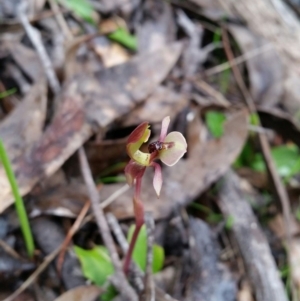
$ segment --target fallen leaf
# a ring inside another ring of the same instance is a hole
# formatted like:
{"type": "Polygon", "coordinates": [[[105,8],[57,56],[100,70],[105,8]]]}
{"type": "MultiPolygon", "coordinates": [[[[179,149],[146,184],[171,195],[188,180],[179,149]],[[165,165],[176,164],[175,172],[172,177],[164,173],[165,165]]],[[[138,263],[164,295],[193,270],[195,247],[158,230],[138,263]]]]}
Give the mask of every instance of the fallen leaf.
{"type": "Polygon", "coordinates": [[[41,62],[40,59],[35,51],[28,47],[27,47],[20,43],[16,42],[15,43],[11,42],[7,42],[7,46],[14,60],[17,64],[22,70],[32,81],[32,82],[36,82],[40,81],[41,78],[45,77],[45,73],[41,62]]]}
{"type": "MultiPolygon", "coordinates": [[[[287,234],[285,228],[285,226],[282,214],[278,214],[268,222],[268,224],[269,228],[273,231],[277,238],[284,240],[285,239],[287,234]]],[[[295,236],[298,234],[299,234],[299,227],[297,222],[295,219],[291,219],[290,224],[290,230],[292,235],[295,236]]]]}
{"type": "MultiPolygon", "coordinates": [[[[263,51],[258,55],[250,58],[246,60],[246,64],[248,71],[250,82],[250,90],[254,101],[262,107],[272,107],[279,103],[280,100],[283,93],[283,81],[284,77],[281,63],[278,52],[275,48],[270,46],[268,51],[263,51]]],[[[229,25],[229,29],[237,41],[243,52],[244,53],[253,51],[266,46],[268,42],[260,36],[254,33],[245,27],[236,25],[229,25]]]]}
{"type": "MultiPolygon", "coordinates": [[[[13,165],[15,159],[21,156],[41,137],[45,119],[46,107],[45,82],[41,82],[34,86],[20,105],[0,124],[0,137],[4,144],[10,159],[13,165]]],[[[13,198],[10,185],[4,170],[1,165],[0,172],[0,187],[3,195],[7,195],[11,203],[13,202],[13,198]]],[[[0,198],[0,208],[5,209],[6,204],[5,199],[0,198]]]]}
{"type": "Polygon", "coordinates": [[[138,25],[136,29],[138,42],[138,51],[142,53],[151,50],[156,50],[169,44],[175,41],[175,37],[176,31],[175,21],[171,7],[169,2],[163,2],[159,0],[152,1],[146,0],[148,1],[144,1],[143,12],[147,17],[142,20],[141,24],[138,25]]]}
{"type": "Polygon", "coordinates": [[[42,135],[46,114],[46,107],[47,103],[46,94],[46,83],[42,81],[38,81],[31,89],[22,101],[9,116],[2,121],[0,125],[0,137],[4,142],[6,148],[9,152],[10,158],[15,158],[27,151],[42,135]]]}
{"type": "Polygon", "coordinates": [[[103,63],[106,68],[109,68],[116,65],[124,63],[130,59],[130,55],[128,53],[123,47],[116,43],[111,42],[105,37],[98,37],[94,39],[93,39],[92,43],[95,51],[100,56],[103,63]]]}
{"type": "Polygon", "coordinates": [[[96,301],[98,296],[103,292],[103,290],[97,286],[92,285],[88,285],[86,286],[80,286],[70,290],[66,292],[59,297],[54,300],[55,301],[96,301]]]}
{"type": "Polygon", "coordinates": [[[164,117],[169,116],[173,119],[176,115],[188,105],[188,100],[183,94],[177,93],[173,90],[167,87],[163,86],[158,86],[152,94],[146,100],[131,111],[129,115],[124,118],[120,123],[124,126],[130,126],[139,124],[146,120],[152,123],[160,123],[164,117]]]}
{"type": "Polygon", "coordinates": [[[30,217],[33,218],[42,215],[50,215],[64,217],[69,217],[73,218],[77,217],[85,203],[89,198],[84,185],[77,183],[72,183],[68,185],[67,184],[56,187],[52,187],[48,189],[43,189],[43,191],[35,195],[31,195],[31,196],[27,204],[27,209],[30,214],[30,217]]]}

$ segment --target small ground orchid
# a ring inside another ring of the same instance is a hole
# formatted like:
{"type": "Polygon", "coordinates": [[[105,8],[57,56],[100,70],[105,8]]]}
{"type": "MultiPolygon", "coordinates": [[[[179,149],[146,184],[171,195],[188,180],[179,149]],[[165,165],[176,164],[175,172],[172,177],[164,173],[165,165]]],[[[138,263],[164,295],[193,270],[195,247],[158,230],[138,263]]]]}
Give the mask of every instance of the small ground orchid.
{"type": "Polygon", "coordinates": [[[124,271],[127,273],[135,243],[139,232],[144,222],[144,206],[140,199],[141,189],[141,182],[146,168],[150,166],[154,168],[154,172],[153,185],[157,195],[159,197],[162,184],[162,174],[160,165],[153,160],[159,159],[168,166],[172,166],[177,163],[187,150],[187,144],[185,139],[180,132],[172,132],[167,134],[168,127],[170,122],[170,117],[165,117],[162,122],[162,126],[160,136],[158,141],[150,143],[148,147],[149,153],[145,153],[139,150],[142,144],[148,141],[151,132],[147,121],[139,125],[129,136],[127,146],[127,152],[131,159],[125,169],[126,178],[129,185],[135,185],[135,191],[133,200],[136,223],[136,227],[124,263],[124,271]]]}

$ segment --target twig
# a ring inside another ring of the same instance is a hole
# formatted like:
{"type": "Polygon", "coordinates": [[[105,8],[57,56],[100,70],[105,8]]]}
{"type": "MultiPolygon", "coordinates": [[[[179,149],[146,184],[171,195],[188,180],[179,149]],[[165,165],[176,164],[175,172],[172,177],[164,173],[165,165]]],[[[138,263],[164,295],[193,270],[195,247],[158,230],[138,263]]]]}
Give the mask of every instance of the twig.
{"type": "MultiPolygon", "coordinates": [[[[117,190],[106,199],[102,202],[99,205],[99,207],[103,209],[107,207],[108,206],[120,196],[130,188],[128,184],[126,184],[117,190]]],[[[85,224],[93,219],[93,214],[89,215],[84,219],[83,225],[84,224],[85,224]]]]}
{"type": "MultiPolygon", "coordinates": [[[[266,133],[258,132],[258,135],[263,155],[267,165],[268,170],[273,182],[275,190],[280,200],[283,212],[285,228],[285,231],[288,248],[290,250],[292,241],[291,226],[290,218],[292,218],[289,198],[286,190],[276,169],[274,161],[271,155],[270,145],[265,134],[266,133]]],[[[244,82],[241,74],[239,69],[235,65],[231,65],[234,76],[240,89],[242,94],[251,113],[257,113],[254,101],[247,88],[244,82]]],[[[234,58],[233,53],[231,49],[228,35],[227,31],[223,27],[222,33],[224,49],[230,63],[234,58]]],[[[294,297],[296,291],[292,282],[291,285],[294,297]]],[[[291,253],[287,252],[288,256],[288,261],[290,265],[291,262],[290,254],[291,253]]],[[[258,126],[262,126],[258,116],[258,126]]]]}
{"type": "Polygon", "coordinates": [[[200,89],[206,93],[210,96],[214,97],[219,103],[221,105],[225,107],[226,108],[230,106],[230,104],[228,100],[226,100],[222,93],[221,93],[215,89],[210,85],[204,81],[200,79],[195,79],[194,81],[193,79],[193,84],[194,84],[196,88],[200,89]]]}
{"type": "Polygon", "coordinates": [[[100,204],[101,208],[107,207],[109,205],[120,196],[130,188],[131,187],[127,184],[126,184],[120,188],[113,193],[106,199],[102,202],[100,204]]]}
{"type": "Polygon", "coordinates": [[[82,222],[90,207],[90,202],[88,199],[84,205],[80,213],[77,218],[68,232],[64,241],[62,244],[62,248],[57,260],[57,264],[56,265],[59,276],[61,272],[64,259],[65,253],[70,242],[73,236],[77,231],[79,229],[82,222]]]}
{"type": "Polygon", "coordinates": [[[145,285],[145,296],[144,300],[147,301],[155,301],[155,289],[152,271],[153,254],[154,232],[154,220],[152,216],[151,212],[146,212],[145,215],[145,223],[147,234],[147,251],[146,264],[145,285]]]}
{"type": "Polygon", "coordinates": [[[43,65],[50,86],[54,94],[57,95],[60,90],[60,84],[56,75],[50,59],[42,42],[42,40],[39,32],[31,25],[27,16],[25,13],[26,7],[26,2],[22,1],[18,8],[18,16],[27,34],[38,54],[43,65]]]}
{"type": "Polygon", "coordinates": [[[23,260],[23,258],[9,245],[4,241],[1,238],[0,240],[0,247],[7,253],[14,258],[19,260],[23,260]]]}
{"type": "Polygon", "coordinates": [[[11,301],[15,300],[15,298],[31,285],[36,279],[47,267],[54,259],[57,256],[61,249],[63,245],[61,245],[50,254],[47,256],[45,258],[43,262],[28,278],[15,292],[8,297],[3,300],[4,301],[11,301]]]}
{"type": "Polygon", "coordinates": [[[252,58],[272,49],[273,48],[272,44],[267,44],[262,47],[249,51],[238,57],[230,59],[228,62],[223,63],[219,65],[206,70],[204,72],[206,76],[211,76],[215,74],[219,73],[238,65],[252,58]]]}
{"type": "Polygon", "coordinates": [[[49,6],[50,4],[51,9],[55,15],[56,18],[58,23],[61,28],[64,35],[67,40],[72,40],[73,38],[73,36],[67,24],[66,20],[65,20],[61,11],[56,1],[54,0],[48,0],[49,6]]]}
{"type": "Polygon", "coordinates": [[[110,254],[111,259],[115,270],[115,279],[114,284],[121,294],[126,298],[131,301],[137,301],[138,297],[133,289],[129,284],[122,269],[122,266],[110,232],[109,227],[105,218],[103,210],[99,206],[100,201],[100,197],[93,180],[90,168],[84,151],[82,147],[79,150],[79,158],[81,171],[86,185],[87,187],[96,221],[98,226],[104,242],[110,254]]]}

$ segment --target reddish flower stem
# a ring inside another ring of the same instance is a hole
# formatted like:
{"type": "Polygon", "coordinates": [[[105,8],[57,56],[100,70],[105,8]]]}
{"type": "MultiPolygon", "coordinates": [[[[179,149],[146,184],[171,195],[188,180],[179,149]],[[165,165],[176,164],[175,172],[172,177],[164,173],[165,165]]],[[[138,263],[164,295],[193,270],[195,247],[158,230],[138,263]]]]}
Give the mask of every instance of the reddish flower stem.
{"type": "Polygon", "coordinates": [[[130,243],[128,251],[125,257],[123,268],[125,274],[128,275],[129,268],[131,261],[132,255],[140,230],[144,223],[144,208],[143,204],[140,199],[141,188],[141,184],[143,173],[138,177],[136,179],[135,192],[133,200],[134,207],[135,221],[135,229],[131,240],[130,243]]]}

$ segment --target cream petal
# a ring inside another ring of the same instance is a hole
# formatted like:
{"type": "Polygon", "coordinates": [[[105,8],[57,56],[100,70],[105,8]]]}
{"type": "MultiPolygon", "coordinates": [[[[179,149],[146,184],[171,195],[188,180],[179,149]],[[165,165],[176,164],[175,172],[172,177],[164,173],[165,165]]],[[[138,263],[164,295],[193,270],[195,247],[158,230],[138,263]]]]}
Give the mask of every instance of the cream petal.
{"type": "Polygon", "coordinates": [[[174,144],[167,149],[166,149],[159,151],[159,159],[165,164],[169,166],[172,166],[178,162],[180,158],[184,155],[187,150],[187,145],[186,140],[183,135],[179,132],[172,132],[168,134],[164,140],[164,143],[170,143],[174,144]]]}

